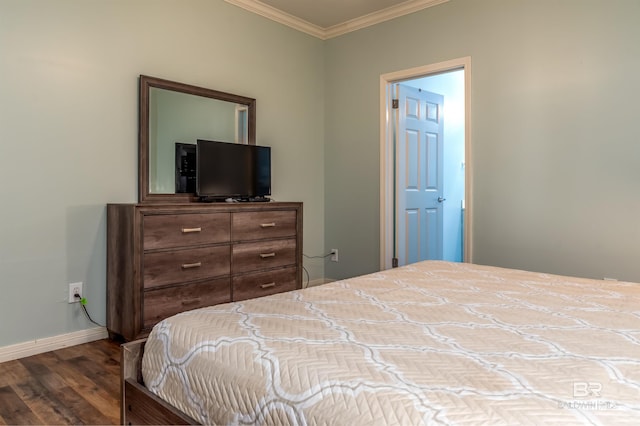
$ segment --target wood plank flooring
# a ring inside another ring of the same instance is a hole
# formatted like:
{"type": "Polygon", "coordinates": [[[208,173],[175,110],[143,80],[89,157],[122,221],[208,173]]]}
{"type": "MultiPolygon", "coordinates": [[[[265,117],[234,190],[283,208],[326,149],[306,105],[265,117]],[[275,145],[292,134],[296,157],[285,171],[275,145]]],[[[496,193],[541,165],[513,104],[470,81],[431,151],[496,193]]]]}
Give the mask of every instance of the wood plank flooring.
{"type": "Polygon", "coordinates": [[[106,339],[62,349],[0,364],[0,425],[81,424],[103,425],[108,424],[119,424],[119,409],[120,343],[106,339]]]}

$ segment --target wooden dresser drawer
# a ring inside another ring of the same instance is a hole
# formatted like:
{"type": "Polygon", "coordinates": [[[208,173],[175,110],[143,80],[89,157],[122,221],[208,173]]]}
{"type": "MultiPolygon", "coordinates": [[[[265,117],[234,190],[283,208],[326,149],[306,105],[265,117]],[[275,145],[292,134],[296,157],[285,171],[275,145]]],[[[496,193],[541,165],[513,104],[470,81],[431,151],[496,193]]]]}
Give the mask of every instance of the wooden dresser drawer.
{"type": "Polygon", "coordinates": [[[302,288],[303,203],[293,202],[246,203],[195,203],[190,195],[174,199],[150,197],[149,203],[123,204],[108,204],[107,209],[107,267],[106,322],[110,337],[132,340],[146,337],[155,323],[160,319],[189,309],[231,301],[235,290],[238,300],[302,288]]]}
{"type": "Polygon", "coordinates": [[[233,274],[284,266],[296,264],[296,238],[289,239],[249,243],[242,243],[233,245],[232,264],[233,274]]]}
{"type": "Polygon", "coordinates": [[[232,237],[234,241],[243,241],[285,237],[296,235],[296,211],[260,211],[258,212],[235,212],[232,216],[232,237]]]}
{"type": "Polygon", "coordinates": [[[143,323],[145,328],[149,328],[161,320],[177,313],[202,307],[229,302],[231,298],[230,278],[226,277],[213,280],[189,284],[158,289],[146,290],[144,293],[143,323]]]}
{"type": "Polygon", "coordinates": [[[179,247],[227,242],[230,241],[230,213],[206,213],[205,214],[149,215],[143,216],[143,246],[144,250],[179,247]]]}
{"type": "Polygon", "coordinates": [[[297,285],[297,267],[290,267],[284,269],[273,271],[248,274],[234,277],[232,283],[232,289],[233,301],[237,301],[289,291],[295,290],[297,285]]]}
{"type": "Polygon", "coordinates": [[[230,274],[230,245],[219,246],[148,253],[144,254],[144,288],[150,288],[174,283],[185,282],[230,274]]]}

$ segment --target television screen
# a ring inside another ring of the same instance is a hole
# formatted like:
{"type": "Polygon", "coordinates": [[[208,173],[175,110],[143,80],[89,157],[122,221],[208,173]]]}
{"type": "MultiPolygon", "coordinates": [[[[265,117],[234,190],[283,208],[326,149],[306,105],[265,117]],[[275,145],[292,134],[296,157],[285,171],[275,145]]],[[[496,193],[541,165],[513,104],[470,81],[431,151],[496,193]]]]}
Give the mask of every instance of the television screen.
{"type": "Polygon", "coordinates": [[[264,146],[239,144],[215,141],[197,140],[196,171],[196,179],[197,195],[201,197],[218,198],[240,198],[263,197],[271,194],[271,180],[270,147],[264,146]]]}

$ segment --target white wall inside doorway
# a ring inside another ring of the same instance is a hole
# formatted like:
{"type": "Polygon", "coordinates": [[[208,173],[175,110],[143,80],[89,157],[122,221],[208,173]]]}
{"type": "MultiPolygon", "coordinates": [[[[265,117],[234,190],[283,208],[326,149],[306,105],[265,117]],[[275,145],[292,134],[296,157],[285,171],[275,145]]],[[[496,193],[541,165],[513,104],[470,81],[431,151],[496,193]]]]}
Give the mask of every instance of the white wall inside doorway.
{"type": "Polygon", "coordinates": [[[403,84],[443,95],[444,99],[444,199],[445,197],[443,220],[443,260],[455,261],[459,262],[463,260],[463,227],[465,191],[465,105],[464,68],[439,74],[433,75],[403,82],[403,84]]]}

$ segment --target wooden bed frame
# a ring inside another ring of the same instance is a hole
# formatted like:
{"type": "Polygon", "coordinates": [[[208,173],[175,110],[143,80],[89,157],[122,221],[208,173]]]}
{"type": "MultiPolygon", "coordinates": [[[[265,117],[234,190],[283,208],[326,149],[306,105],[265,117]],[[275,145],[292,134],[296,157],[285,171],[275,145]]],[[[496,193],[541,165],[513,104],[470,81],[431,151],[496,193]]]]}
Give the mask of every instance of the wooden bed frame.
{"type": "Polygon", "coordinates": [[[126,425],[167,425],[190,424],[199,424],[193,419],[152,393],[144,386],[141,369],[141,365],[146,339],[142,339],[123,344],[121,350],[121,424],[126,425]]]}

